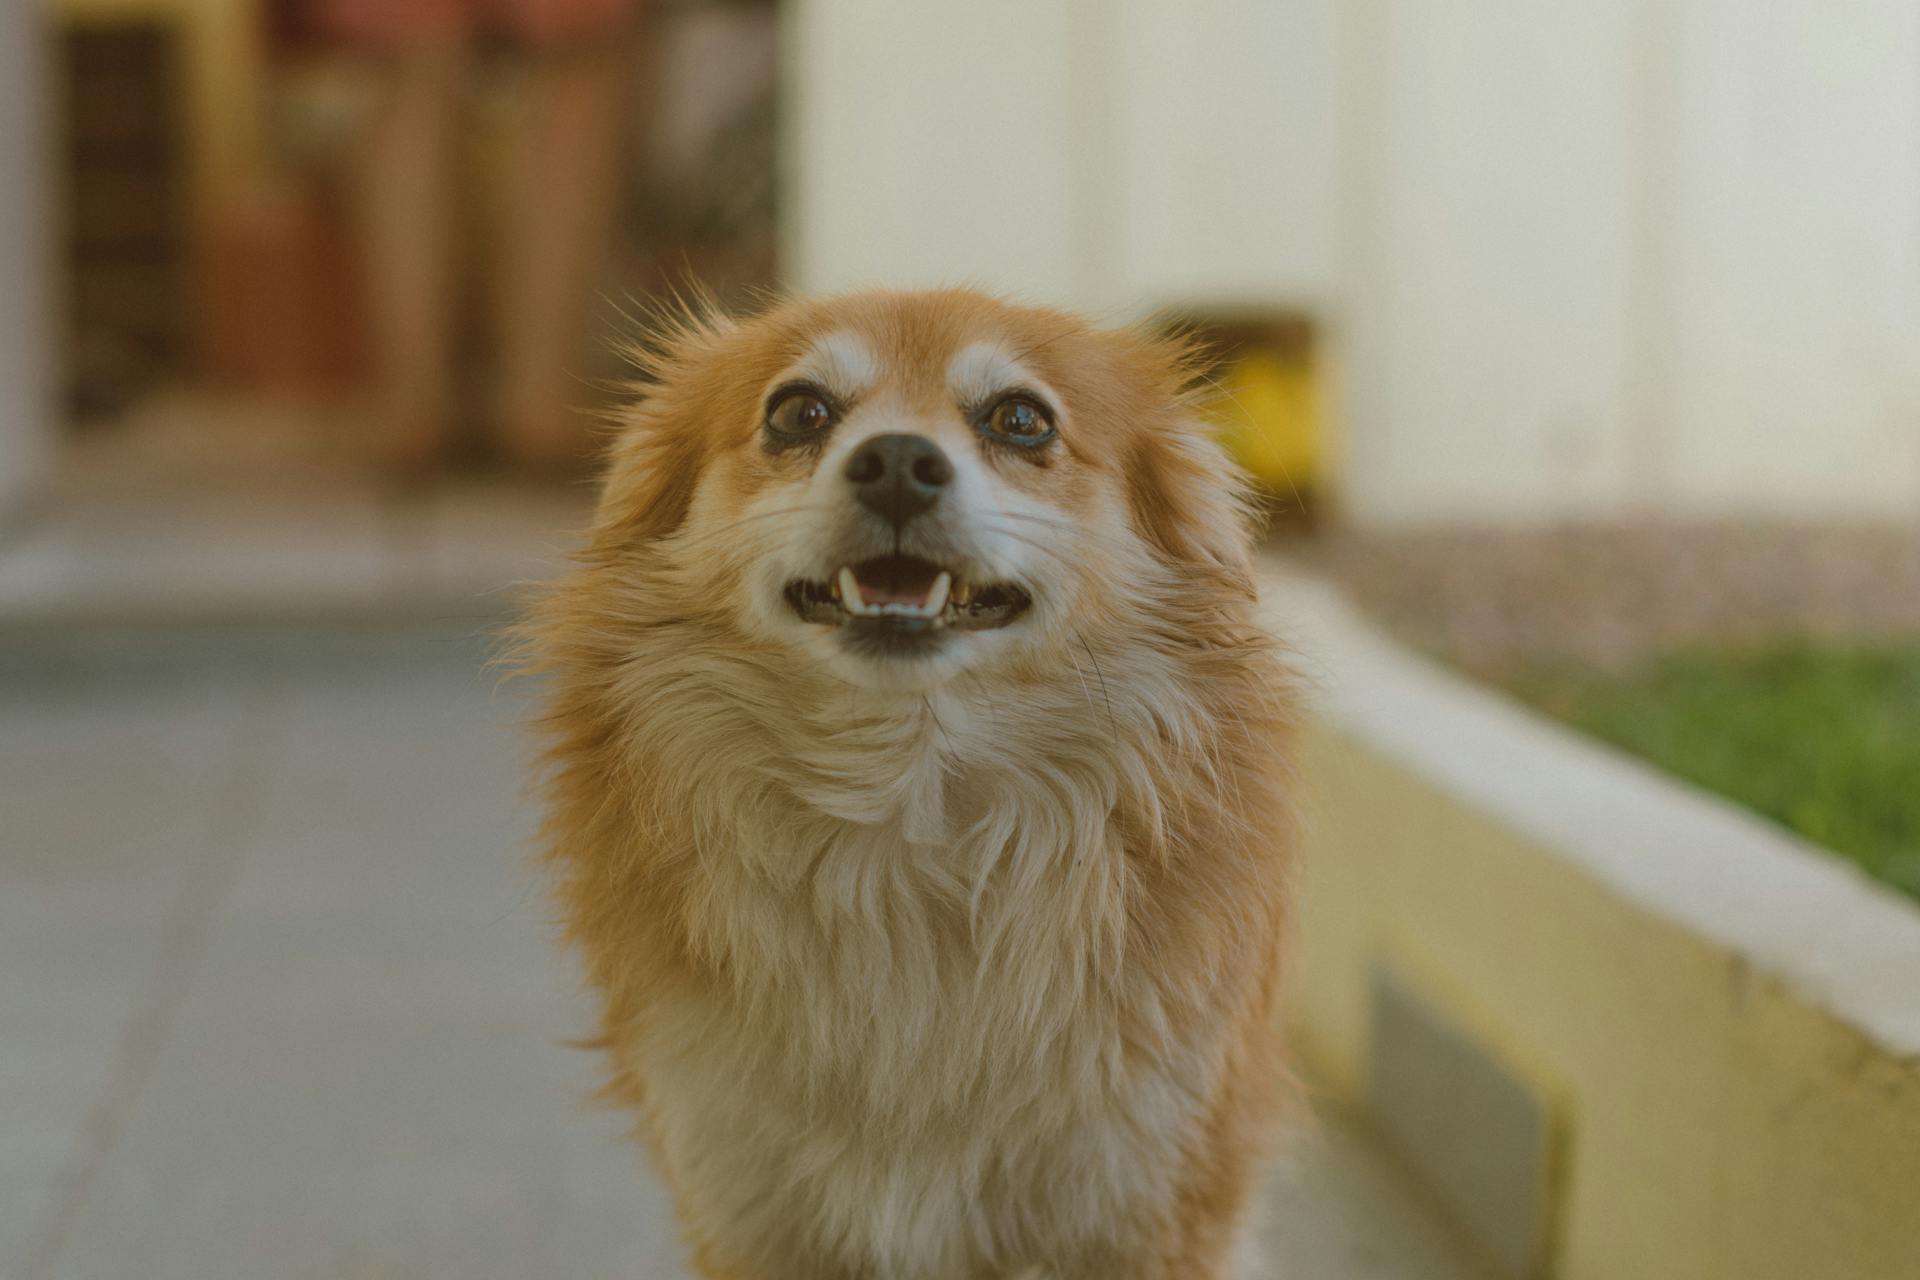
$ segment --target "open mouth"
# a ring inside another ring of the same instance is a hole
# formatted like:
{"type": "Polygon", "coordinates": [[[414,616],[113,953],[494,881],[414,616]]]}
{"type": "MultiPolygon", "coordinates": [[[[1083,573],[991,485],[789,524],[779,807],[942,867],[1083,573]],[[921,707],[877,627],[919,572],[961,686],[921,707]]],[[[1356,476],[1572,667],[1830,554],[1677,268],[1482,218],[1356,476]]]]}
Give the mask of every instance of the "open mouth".
{"type": "Polygon", "coordinates": [[[888,555],[841,567],[833,577],[824,581],[798,579],[787,584],[784,594],[790,606],[806,622],[898,634],[910,634],[943,630],[986,630],[1006,626],[1031,606],[1031,596],[1012,583],[975,584],[930,561],[910,556],[888,555]]]}

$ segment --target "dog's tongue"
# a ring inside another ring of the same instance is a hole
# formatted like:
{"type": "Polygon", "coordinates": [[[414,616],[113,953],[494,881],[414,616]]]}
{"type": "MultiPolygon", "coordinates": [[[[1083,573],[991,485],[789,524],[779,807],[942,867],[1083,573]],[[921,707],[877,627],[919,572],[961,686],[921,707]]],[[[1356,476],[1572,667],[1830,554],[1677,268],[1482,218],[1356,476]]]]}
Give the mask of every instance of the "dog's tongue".
{"type": "Polygon", "coordinates": [[[872,607],[888,604],[923,605],[932,589],[938,573],[937,567],[926,561],[911,557],[889,556],[865,561],[853,567],[863,604],[872,607]]]}

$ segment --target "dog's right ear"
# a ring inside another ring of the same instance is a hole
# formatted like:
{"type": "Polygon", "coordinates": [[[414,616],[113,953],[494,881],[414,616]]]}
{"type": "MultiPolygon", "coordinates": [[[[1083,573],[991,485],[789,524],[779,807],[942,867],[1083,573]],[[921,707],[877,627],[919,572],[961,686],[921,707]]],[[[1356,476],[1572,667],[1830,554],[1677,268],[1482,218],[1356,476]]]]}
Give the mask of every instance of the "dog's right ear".
{"type": "Polygon", "coordinates": [[[642,373],[632,388],[638,398],[616,414],[596,527],[623,545],[655,540],[675,532],[686,519],[709,449],[708,432],[702,428],[713,414],[726,412],[709,375],[722,359],[722,348],[735,323],[704,298],[681,304],[675,314],[656,317],[657,333],[651,342],[628,352],[642,373]]]}
{"type": "Polygon", "coordinates": [[[596,524],[601,534],[625,545],[659,539],[673,533],[686,520],[704,461],[703,434],[689,421],[650,399],[625,412],[623,424],[611,445],[596,524]]]}

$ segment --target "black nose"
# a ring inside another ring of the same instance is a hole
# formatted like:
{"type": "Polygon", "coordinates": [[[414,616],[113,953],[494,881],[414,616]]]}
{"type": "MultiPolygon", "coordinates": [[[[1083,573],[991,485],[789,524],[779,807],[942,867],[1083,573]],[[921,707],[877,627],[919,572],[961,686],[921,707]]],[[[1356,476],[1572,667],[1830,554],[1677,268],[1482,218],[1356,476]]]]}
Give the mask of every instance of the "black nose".
{"type": "Polygon", "coordinates": [[[950,461],[937,444],[923,436],[908,434],[881,434],[865,440],[847,459],[844,472],[861,504],[885,518],[897,528],[934,505],[954,476],[950,461]]]}

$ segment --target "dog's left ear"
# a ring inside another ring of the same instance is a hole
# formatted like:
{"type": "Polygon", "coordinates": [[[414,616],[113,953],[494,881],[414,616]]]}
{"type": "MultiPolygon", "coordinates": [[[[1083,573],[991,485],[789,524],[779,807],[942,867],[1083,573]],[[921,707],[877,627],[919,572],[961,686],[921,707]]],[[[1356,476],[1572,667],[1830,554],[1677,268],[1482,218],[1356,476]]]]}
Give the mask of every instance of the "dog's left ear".
{"type": "Polygon", "coordinates": [[[1170,567],[1183,576],[1198,576],[1252,598],[1255,592],[1251,558],[1250,502],[1247,481],[1202,423],[1183,413],[1144,429],[1136,439],[1127,470],[1130,502],[1141,532],[1170,567]]]}

